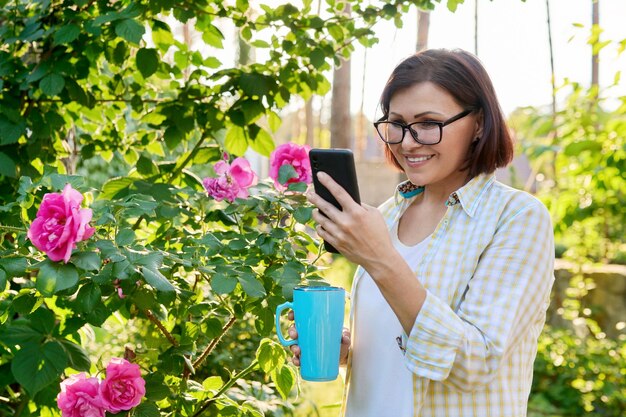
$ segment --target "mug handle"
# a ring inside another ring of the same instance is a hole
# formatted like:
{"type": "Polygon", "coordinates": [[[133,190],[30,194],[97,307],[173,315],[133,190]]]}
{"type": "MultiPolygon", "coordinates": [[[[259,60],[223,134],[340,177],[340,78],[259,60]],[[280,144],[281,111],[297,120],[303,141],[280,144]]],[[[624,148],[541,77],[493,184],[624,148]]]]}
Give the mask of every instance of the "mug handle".
{"type": "Polygon", "coordinates": [[[283,346],[290,346],[296,344],[298,340],[287,340],[283,337],[280,326],[280,316],[283,310],[289,308],[293,308],[293,303],[289,302],[286,302],[276,307],[276,312],[275,319],[276,331],[277,335],[280,342],[283,346]]]}

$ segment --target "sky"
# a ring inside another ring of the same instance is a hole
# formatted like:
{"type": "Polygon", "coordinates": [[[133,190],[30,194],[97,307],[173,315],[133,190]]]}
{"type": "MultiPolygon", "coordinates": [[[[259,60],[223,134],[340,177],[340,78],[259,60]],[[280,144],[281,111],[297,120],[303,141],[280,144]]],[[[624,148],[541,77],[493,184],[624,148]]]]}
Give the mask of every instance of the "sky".
{"type": "MultiPolygon", "coordinates": [[[[474,52],[474,18],[475,2],[478,1],[478,55],[491,77],[503,109],[509,115],[516,107],[549,105],[551,101],[550,62],[546,5],[545,0],[466,0],[453,14],[445,6],[446,1],[442,0],[431,13],[428,48],[459,48],[474,52]]],[[[364,114],[374,119],[379,95],[391,71],[401,60],[414,52],[416,39],[417,23],[416,10],[412,9],[405,17],[402,29],[396,29],[392,22],[379,23],[375,29],[381,41],[376,46],[367,50],[359,46],[353,55],[352,68],[352,111],[360,109],[363,73],[365,67],[364,114]]],[[[587,45],[591,24],[591,0],[550,0],[550,10],[556,79],[557,86],[562,85],[565,77],[588,86],[591,78],[591,47],[587,45]],[[584,27],[575,27],[576,22],[584,27]]],[[[601,40],[626,40],[626,0],[600,0],[600,25],[604,30],[601,40]]],[[[600,57],[600,85],[612,84],[614,73],[619,69],[626,71],[626,51],[618,58],[616,45],[602,51],[600,57]]],[[[609,93],[614,96],[626,96],[626,81],[609,93]]]]}

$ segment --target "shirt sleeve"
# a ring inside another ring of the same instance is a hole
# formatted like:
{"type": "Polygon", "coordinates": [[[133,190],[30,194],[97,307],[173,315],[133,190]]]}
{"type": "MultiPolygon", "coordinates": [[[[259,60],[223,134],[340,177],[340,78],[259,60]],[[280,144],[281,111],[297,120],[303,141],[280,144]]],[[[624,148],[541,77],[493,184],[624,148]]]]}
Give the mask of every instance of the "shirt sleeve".
{"type": "Polygon", "coordinates": [[[457,311],[429,292],[408,337],[405,356],[407,367],[418,376],[442,382],[462,391],[471,391],[487,384],[496,376],[500,363],[507,354],[545,313],[547,299],[554,280],[553,270],[554,256],[553,230],[549,214],[541,203],[535,201],[507,218],[499,225],[493,238],[482,254],[457,311]]]}

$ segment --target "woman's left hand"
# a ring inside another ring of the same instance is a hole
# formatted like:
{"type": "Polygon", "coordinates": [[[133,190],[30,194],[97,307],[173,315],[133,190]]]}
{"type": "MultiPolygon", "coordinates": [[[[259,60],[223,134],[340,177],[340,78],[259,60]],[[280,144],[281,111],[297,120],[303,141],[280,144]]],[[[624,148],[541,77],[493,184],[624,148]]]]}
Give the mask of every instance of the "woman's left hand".
{"type": "Polygon", "coordinates": [[[316,229],[319,236],[337,249],[349,260],[366,268],[371,262],[380,262],[383,255],[392,251],[393,247],[386,224],[382,215],[377,209],[369,205],[356,203],[349,194],[326,173],[320,172],[318,176],[319,181],[329,190],[342,207],[343,212],[316,194],[311,189],[307,195],[308,200],[318,208],[313,214],[313,218],[318,224],[316,229]]]}

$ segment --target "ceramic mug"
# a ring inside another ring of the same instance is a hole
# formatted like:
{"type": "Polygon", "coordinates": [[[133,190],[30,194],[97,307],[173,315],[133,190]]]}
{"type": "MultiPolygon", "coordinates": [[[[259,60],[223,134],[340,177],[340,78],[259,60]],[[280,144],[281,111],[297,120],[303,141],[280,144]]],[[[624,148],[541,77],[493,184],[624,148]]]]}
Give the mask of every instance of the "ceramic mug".
{"type": "Polygon", "coordinates": [[[301,350],[300,365],[300,374],[303,379],[309,381],[334,381],[338,375],[345,306],[345,290],[339,287],[325,286],[316,286],[314,287],[296,287],[293,292],[293,302],[287,302],[278,306],[276,310],[276,327],[279,340],[285,346],[298,344],[301,350]],[[293,309],[294,313],[295,327],[298,334],[298,340],[286,340],[282,334],[280,326],[280,313],[287,308],[293,309]]]}

